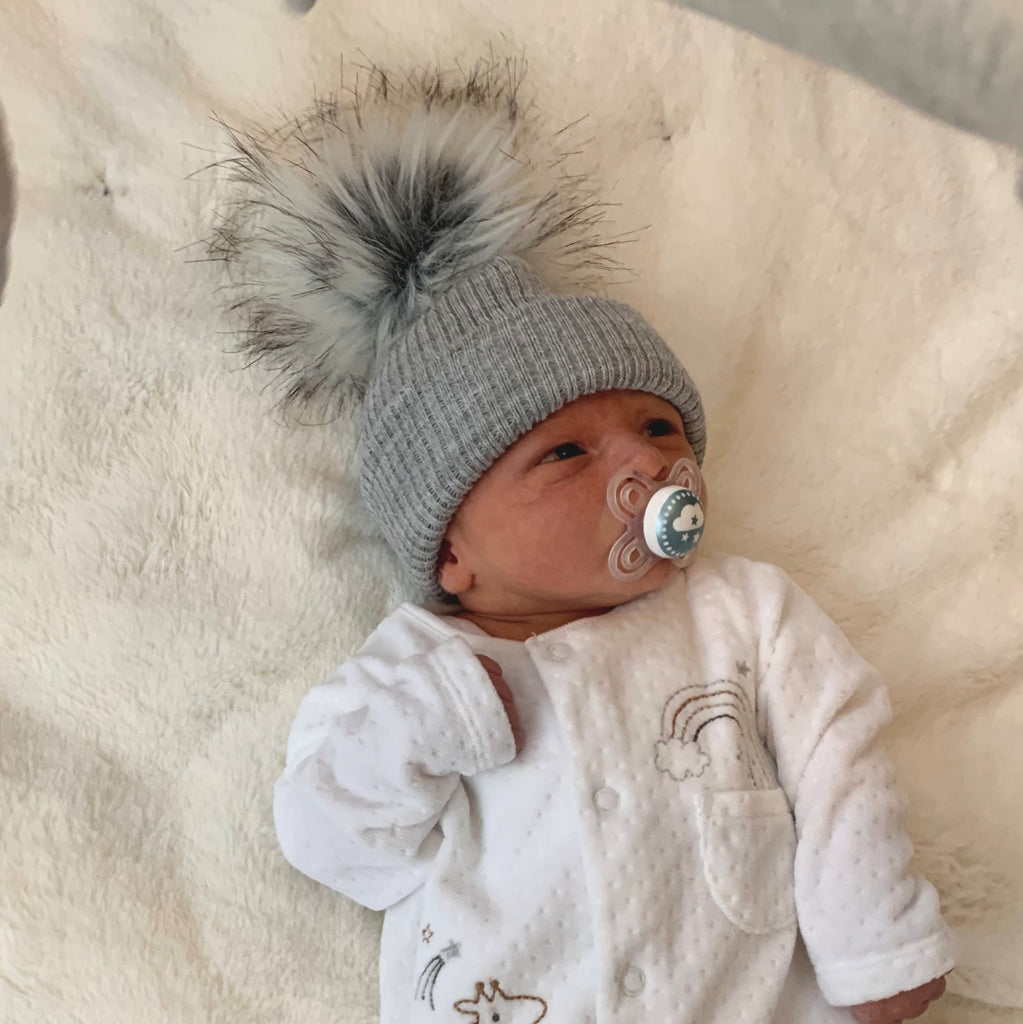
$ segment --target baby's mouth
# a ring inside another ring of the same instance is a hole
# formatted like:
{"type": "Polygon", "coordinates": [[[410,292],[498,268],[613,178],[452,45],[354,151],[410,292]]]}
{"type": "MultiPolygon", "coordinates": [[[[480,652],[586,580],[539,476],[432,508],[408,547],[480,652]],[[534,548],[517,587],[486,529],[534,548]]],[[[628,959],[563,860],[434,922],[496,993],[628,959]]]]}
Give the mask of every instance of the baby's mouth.
{"type": "Polygon", "coordinates": [[[608,568],[613,578],[626,582],[638,580],[660,559],[668,559],[680,569],[690,561],[703,534],[704,522],[704,482],[697,463],[687,458],[681,458],[672,466],[665,480],[656,481],[640,470],[625,470],[613,477],[608,486],[607,503],[613,515],[626,525],[623,534],[613,545],[608,557],[608,568]]]}

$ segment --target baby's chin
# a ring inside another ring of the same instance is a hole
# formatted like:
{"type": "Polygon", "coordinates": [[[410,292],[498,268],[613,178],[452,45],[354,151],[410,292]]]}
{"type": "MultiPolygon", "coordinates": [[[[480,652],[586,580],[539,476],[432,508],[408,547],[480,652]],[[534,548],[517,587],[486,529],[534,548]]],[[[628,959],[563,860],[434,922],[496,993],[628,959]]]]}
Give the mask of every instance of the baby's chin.
{"type": "Polygon", "coordinates": [[[624,582],[620,584],[627,596],[623,597],[622,603],[661,589],[677,578],[681,571],[675,563],[669,560],[659,558],[645,575],[632,583],[624,582]]]}
{"type": "Polygon", "coordinates": [[[671,561],[659,558],[654,565],[639,579],[632,581],[621,581],[614,579],[607,571],[606,580],[602,581],[590,592],[567,597],[566,603],[571,603],[574,599],[580,607],[601,607],[609,609],[662,589],[676,579],[681,570],[671,561]]]}
{"type": "MultiPolygon", "coordinates": [[[[520,620],[568,616],[569,620],[602,613],[662,589],[678,577],[681,571],[672,561],[659,559],[641,578],[630,582],[617,580],[605,569],[603,576],[596,574],[585,589],[561,586],[534,588],[520,584],[503,593],[490,592],[484,599],[467,599],[461,602],[464,611],[499,619],[520,620]]],[[[565,575],[559,580],[564,585],[565,575]]]]}

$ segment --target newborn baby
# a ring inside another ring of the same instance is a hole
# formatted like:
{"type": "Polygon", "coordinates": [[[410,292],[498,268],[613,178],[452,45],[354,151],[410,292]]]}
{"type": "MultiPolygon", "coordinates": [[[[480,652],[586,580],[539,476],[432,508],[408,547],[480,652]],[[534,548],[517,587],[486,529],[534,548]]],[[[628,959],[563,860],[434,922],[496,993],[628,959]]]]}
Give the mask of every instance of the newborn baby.
{"type": "Polygon", "coordinates": [[[385,80],[354,118],[320,107],[301,161],[272,152],[270,133],[232,162],[249,197],[233,206],[222,248],[256,288],[246,296],[249,346],[289,374],[291,397],[359,391],[362,499],[419,594],[396,609],[298,710],[273,802],[277,834],[286,859],[309,876],[374,910],[385,910],[380,963],[381,1022],[766,1024],[888,1023],[919,1015],[942,991],[955,954],[933,887],[910,872],[911,844],[900,822],[904,804],[877,736],[891,715],[883,684],[821,610],[777,567],[698,549],[707,508],[705,419],[699,392],[677,356],[634,309],[596,295],[555,293],[542,273],[544,245],[587,220],[593,208],[544,185],[531,196],[514,148],[515,97],[472,81],[458,90],[424,79],[403,92],[385,80]]]}
{"type": "Polygon", "coordinates": [[[514,443],[478,481],[453,518],[440,555],[439,581],[462,605],[444,618],[408,603],[381,624],[357,656],[306,698],[291,732],[286,769],[275,791],[275,813],[282,850],[294,866],[372,909],[387,909],[380,966],[383,1022],[460,1019],[571,1022],[623,1020],[819,1022],[849,1018],[820,999],[796,932],[800,926],[826,999],[846,1003],[863,1022],[894,1022],[919,1015],[943,990],[952,955],[933,889],[907,872],[911,847],[898,821],[902,803],[875,735],[889,715],[882,685],[827,619],[780,570],[734,557],[698,557],[683,569],[663,558],[635,581],[617,581],[608,570],[608,553],[623,529],[603,498],[610,479],[624,467],[660,480],[680,457],[695,459],[677,409],[650,393],[614,390],[573,400],[514,443]]]}

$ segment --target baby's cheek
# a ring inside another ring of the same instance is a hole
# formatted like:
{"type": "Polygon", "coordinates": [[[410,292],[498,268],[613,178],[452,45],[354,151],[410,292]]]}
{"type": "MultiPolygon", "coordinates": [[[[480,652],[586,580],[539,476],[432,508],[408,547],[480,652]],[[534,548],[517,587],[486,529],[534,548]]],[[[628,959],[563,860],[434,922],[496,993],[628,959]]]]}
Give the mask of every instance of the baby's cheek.
{"type": "Polygon", "coordinates": [[[565,580],[588,578],[595,569],[606,568],[608,553],[615,538],[607,538],[601,524],[592,522],[577,522],[568,524],[560,523],[537,541],[532,558],[538,568],[545,568],[549,573],[559,572],[565,580]]]}
{"type": "Polygon", "coordinates": [[[618,535],[611,515],[605,506],[601,507],[593,495],[566,494],[555,501],[536,502],[529,507],[506,511],[507,516],[502,529],[491,530],[486,541],[494,552],[495,562],[500,563],[521,588],[533,584],[544,591],[565,594],[581,593],[592,588],[595,574],[606,573],[608,553],[618,535]]]}
{"type": "Polygon", "coordinates": [[[520,551],[520,563],[534,572],[563,573],[571,573],[583,560],[585,553],[585,546],[578,534],[552,534],[545,536],[537,537],[527,550],[520,551]]]}

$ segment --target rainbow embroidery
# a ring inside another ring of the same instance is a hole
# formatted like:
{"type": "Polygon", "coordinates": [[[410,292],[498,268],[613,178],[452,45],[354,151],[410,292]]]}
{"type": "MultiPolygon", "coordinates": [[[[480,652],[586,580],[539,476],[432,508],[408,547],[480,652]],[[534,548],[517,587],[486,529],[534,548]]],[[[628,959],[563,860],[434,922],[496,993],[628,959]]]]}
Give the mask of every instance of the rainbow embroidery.
{"type": "Polygon", "coordinates": [[[756,727],[754,710],[748,697],[741,685],[731,680],[721,680],[708,684],[697,684],[684,687],[673,694],[666,703],[662,714],[661,737],[655,748],[656,768],[679,781],[701,777],[712,763],[712,753],[718,754],[725,739],[726,756],[733,764],[720,766],[726,772],[734,767],[735,760],[742,762],[751,788],[772,788],[776,785],[771,768],[767,763],[756,727]],[[732,734],[726,740],[722,733],[723,726],[732,734]]]}

